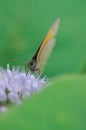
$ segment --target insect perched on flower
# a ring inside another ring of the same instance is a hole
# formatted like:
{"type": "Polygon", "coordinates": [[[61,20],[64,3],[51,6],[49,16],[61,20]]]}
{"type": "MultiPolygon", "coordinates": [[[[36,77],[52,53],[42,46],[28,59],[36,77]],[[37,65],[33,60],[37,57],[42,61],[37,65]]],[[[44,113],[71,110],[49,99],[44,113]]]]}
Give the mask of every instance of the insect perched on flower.
{"type": "Polygon", "coordinates": [[[55,43],[55,36],[58,31],[59,26],[60,22],[60,19],[57,19],[56,21],[50,29],[42,42],[39,47],[35,54],[32,58],[30,62],[28,64],[29,69],[30,67],[30,71],[34,71],[33,72],[37,71],[38,75],[40,74],[45,63],[50,54],[55,43]]]}

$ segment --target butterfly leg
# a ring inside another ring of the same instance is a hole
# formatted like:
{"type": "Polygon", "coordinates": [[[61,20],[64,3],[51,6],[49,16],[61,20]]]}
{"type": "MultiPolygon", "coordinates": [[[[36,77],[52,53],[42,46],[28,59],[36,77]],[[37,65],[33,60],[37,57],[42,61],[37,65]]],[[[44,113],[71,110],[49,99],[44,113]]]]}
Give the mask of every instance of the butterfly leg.
{"type": "Polygon", "coordinates": [[[25,67],[26,75],[28,72],[28,62],[27,64],[26,62],[25,67]]]}
{"type": "Polygon", "coordinates": [[[37,75],[39,76],[41,73],[40,69],[37,69],[37,75]]]}
{"type": "Polygon", "coordinates": [[[41,73],[41,72],[39,68],[36,68],[32,71],[37,73],[36,74],[38,77],[41,73]]]}

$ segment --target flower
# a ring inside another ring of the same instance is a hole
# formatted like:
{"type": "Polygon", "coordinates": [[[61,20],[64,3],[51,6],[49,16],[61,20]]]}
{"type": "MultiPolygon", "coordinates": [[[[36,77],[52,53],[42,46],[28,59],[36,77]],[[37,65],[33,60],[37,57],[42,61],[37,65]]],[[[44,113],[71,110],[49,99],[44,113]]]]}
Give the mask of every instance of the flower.
{"type": "Polygon", "coordinates": [[[20,67],[13,67],[12,70],[10,68],[8,63],[6,70],[5,68],[4,70],[1,66],[0,69],[0,109],[1,113],[3,111],[7,111],[7,108],[8,104],[13,103],[18,104],[22,102],[22,99],[30,96],[35,92],[39,91],[40,90],[45,86],[46,86],[46,78],[41,79],[40,76],[38,76],[34,75],[29,72],[26,74],[25,70],[23,69],[20,70],[20,67]]]}

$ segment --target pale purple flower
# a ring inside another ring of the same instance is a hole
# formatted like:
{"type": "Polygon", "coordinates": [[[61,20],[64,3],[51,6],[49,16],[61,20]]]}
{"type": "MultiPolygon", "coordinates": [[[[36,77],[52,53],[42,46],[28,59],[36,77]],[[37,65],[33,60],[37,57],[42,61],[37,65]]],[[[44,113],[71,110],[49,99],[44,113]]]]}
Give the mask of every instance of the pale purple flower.
{"type": "Polygon", "coordinates": [[[7,109],[7,105],[11,103],[13,103],[17,104],[21,103],[23,98],[29,97],[34,93],[40,90],[45,86],[46,86],[46,82],[45,78],[41,79],[41,78],[35,75],[32,75],[29,71],[26,75],[26,73],[24,69],[19,70],[21,69],[18,66],[17,68],[13,67],[12,70],[9,68],[9,64],[8,64],[6,69],[0,68],[0,111],[6,111],[7,109]]]}
{"type": "Polygon", "coordinates": [[[6,93],[1,87],[0,90],[0,102],[6,101],[6,93]]]}

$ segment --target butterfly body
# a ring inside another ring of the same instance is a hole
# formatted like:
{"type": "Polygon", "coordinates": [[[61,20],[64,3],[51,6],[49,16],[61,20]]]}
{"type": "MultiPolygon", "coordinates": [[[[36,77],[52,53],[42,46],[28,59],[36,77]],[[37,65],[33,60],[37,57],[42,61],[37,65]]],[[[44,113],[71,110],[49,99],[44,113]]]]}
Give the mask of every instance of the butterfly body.
{"type": "Polygon", "coordinates": [[[28,68],[29,66],[30,70],[34,72],[37,71],[38,74],[40,74],[44,65],[45,65],[45,63],[49,56],[55,43],[55,36],[58,30],[60,21],[58,18],[56,21],[50,29],[46,36],[45,37],[43,41],[40,45],[34,56],[32,58],[30,62],[28,64],[28,68]]]}

